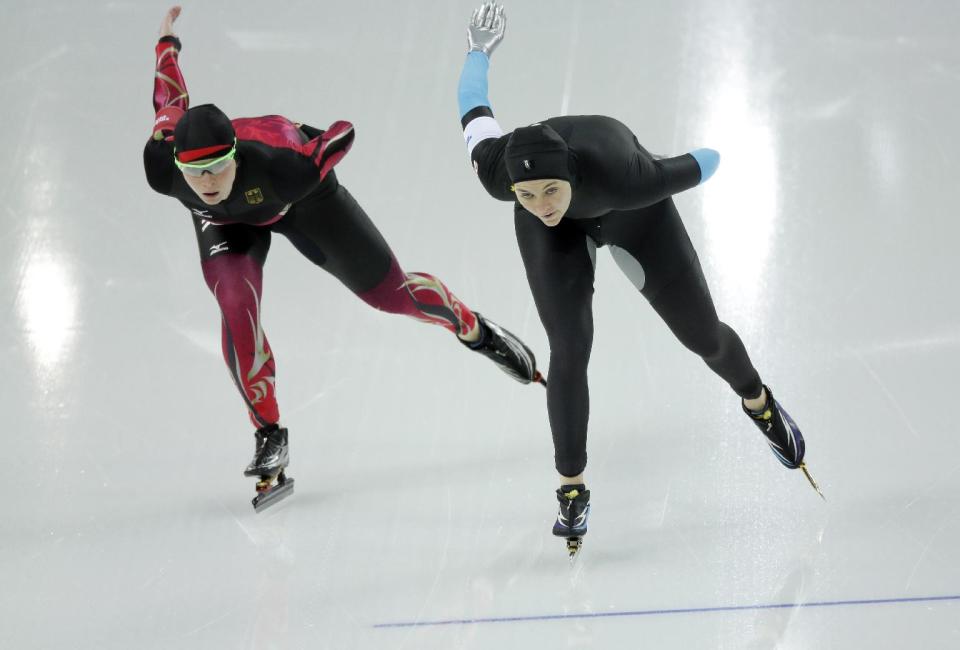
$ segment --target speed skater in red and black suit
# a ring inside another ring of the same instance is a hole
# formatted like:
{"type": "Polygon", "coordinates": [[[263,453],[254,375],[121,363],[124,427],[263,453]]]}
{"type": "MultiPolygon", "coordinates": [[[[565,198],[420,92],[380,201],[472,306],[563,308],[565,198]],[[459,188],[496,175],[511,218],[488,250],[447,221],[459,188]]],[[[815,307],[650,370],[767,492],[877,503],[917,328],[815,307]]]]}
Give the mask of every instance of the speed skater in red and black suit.
{"type": "Polygon", "coordinates": [[[521,383],[545,382],[528,347],[514,335],[465,306],[435,275],[404,272],[385,240],[359,204],[338,180],[332,168],[347,154],[354,140],[354,127],[347,121],[336,121],[323,130],[276,115],[231,120],[212,103],[189,108],[189,95],[177,61],[182,46],[172,27],[181,10],[173,6],[164,17],[156,50],[156,69],[153,100],[156,115],[153,132],[143,151],[148,184],[157,192],[178,199],[191,214],[199,248],[203,277],[221,308],[223,357],[256,429],[256,453],[244,474],[261,477],[261,498],[277,486],[270,482],[281,474],[289,459],[286,429],[282,428],[275,390],[275,360],[260,322],[263,268],[273,233],[282,234],[308,259],[334,276],[363,301],[381,311],[404,315],[449,329],[467,347],[493,360],[499,368],[521,383]]]}

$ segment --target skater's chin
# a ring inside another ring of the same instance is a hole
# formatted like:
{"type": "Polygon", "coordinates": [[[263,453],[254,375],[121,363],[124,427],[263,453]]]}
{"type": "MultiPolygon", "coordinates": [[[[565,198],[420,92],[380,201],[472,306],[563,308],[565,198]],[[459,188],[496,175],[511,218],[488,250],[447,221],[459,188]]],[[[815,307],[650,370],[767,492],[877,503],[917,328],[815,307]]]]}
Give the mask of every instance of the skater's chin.
{"type": "Polygon", "coordinates": [[[553,211],[543,216],[539,217],[542,222],[549,227],[553,227],[559,224],[559,223],[563,218],[564,214],[559,211],[553,211]]]}

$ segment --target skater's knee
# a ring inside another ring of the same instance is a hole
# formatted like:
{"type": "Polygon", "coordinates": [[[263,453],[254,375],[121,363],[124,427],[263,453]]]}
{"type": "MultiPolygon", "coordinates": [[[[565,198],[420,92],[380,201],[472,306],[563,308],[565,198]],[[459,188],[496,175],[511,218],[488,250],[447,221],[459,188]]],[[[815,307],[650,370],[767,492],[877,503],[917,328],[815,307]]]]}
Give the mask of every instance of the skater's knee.
{"type": "Polygon", "coordinates": [[[591,353],[591,346],[582,341],[574,341],[570,342],[564,341],[559,342],[551,341],[550,346],[550,362],[549,366],[551,374],[563,378],[567,381],[586,381],[586,375],[591,353]]]}
{"type": "Polygon", "coordinates": [[[366,291],[357,294],[358,297],[371,307],[383,312],[402,315],[415,316],[419,311],[413,298],[413,288],[420,274],[406,274],[401,271],[398,265],[394,263],[389,272],[377,285],[366,291]]]}
{"type": "Polygon", "coordinates": [[[553,319],[549,324],[544,323],[551,351],[561,351],[564,356],[572,360],[577,359],[585,363],[589,358],[592,347],[593,337],[593,328],[592,315],[588,313],[574,316],[567,315],[553,319]]]}
{"type": "Polygon", "coordinates": [[[232,281],[215,283],[210,288],[223,314],[227,317],[236,314],[259,314],[259,293],[253,283],[242,278],[240,282],[232,281]]]}
{"type": "Polygon", "coordinates": [[[706,361],[710,361],[718,358],[722,356],[724,347],[722,334],[719,328],[712,328],[702,332],[695,338],[690,341],[687,346],[706,361]]]}

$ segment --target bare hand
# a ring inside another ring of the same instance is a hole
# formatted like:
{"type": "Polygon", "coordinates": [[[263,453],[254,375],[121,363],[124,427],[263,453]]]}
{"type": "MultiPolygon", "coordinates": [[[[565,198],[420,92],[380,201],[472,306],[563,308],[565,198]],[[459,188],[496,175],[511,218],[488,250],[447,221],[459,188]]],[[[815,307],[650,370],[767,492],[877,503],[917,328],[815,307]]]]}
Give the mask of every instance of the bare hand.
{"type": "Polygon", "coordinates": [[[171,36],[176,36],[173,30],[173,24],[181,13],[182,7],[177,5],[170,8],[164,17],[161,24],[160,31],[160,37],[171,36]]]}

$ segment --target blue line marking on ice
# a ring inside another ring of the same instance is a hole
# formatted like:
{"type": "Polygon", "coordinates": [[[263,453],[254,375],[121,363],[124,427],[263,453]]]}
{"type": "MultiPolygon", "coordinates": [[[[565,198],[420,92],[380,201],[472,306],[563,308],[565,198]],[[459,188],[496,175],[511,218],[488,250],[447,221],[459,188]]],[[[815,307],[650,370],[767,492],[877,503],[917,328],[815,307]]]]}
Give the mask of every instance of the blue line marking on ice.
{"type": "Polygon", "coordinates": [[[727,606],[609,612],[502,617],[383,623],[372,625],[376,628],[431,627],[439,626],[558,620],[619,617],[659,616],[663,615],[765,610],[776,609],[797,609],[865,605],[876,605],[952,601],[960,601],[960,595],[948,595],[944,596],[910,597],[897,598],[825,601],[800,603],[788,603],[727,606]]]}

